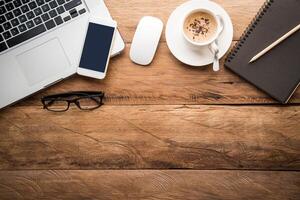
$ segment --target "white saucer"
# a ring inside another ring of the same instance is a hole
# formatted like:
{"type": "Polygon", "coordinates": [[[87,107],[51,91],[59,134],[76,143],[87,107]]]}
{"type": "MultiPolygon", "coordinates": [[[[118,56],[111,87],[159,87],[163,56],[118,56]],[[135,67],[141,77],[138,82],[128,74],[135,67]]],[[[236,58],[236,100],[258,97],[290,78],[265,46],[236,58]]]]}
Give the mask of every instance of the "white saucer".
{"type": "Polygon", "coordinates": [[[203,6],[208,7],[215,10],[216,14],[222,16],[224,23],[224,29],[220,36],[218,40],[220,53],[219,54],[219,58],[223,57],[230,47],[233,37],[233,26],[230,18],[228,14],[222,7],[215,3],[211,1],[207,0],[191,0],[181,5],[175,9],[169,18],[166,28],[166,36],[167,44],[170,50],[175,57],[182,62],[188,65],[195,66],[203,66],[211,64],[213,61],[213,56],[208,47],[193,47],[187,42],[182,34],[182,27],[181,27],[184,15],[191,10],[196,9],[203,6]]]}

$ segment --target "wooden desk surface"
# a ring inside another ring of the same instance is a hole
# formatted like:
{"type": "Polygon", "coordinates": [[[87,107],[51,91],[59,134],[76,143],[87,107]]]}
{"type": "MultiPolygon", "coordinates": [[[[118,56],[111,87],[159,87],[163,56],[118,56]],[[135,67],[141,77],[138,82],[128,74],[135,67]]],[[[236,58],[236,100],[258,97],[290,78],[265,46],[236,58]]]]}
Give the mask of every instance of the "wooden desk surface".
{"type": "MultiPolygon", "coordinates": [[[[76,75],[30,98],[0,112],[0,199],[164,199],[300,199],[300,89],[293,97],[289,105],[281,106],[261,92],[223,67],[219,73],[214,73],[211,67],[193,68],[182,64],[173,57],[168,49],[163,35],[154,63],[148,67],[140,67],[130,62],[128,54],[132,37],[139,19],[146,14],[159,17],[166,23],[171,11],[186,0],[106,0],[113,17],[118,21],[120,30],[126,42],[126,49],[123,54],[113,59],[110,66],[108,76],[104,81],[98,81],[76,75]],[[74,90],[103,90],[107,93],[106,104],[101,109],[91,112],[81,112],[75,108],[61,114],[53,113],[42,110],[40,100],[43,95],[74,90]]],[[[229,12],[234,24],[234,44],[265,0],[215,0],[229,12]]]]}

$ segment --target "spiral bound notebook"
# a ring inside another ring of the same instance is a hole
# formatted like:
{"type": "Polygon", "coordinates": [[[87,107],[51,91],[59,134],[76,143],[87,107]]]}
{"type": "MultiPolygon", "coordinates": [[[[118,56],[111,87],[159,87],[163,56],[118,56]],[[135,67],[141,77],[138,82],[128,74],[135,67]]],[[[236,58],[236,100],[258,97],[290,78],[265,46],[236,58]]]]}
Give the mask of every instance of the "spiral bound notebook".
{"type": "Polygon", "coordinates": [[[233,48],[226,59],[225,66],[254,85],[268,94],[275,99],[282,103],[287,103],[288,101],[299,85],[300,81],[300,31],[295,33],[256,61],[249,64],[250,59],[300,23],[300,0],[267,0],[256,16],[245,31],[238,43],[233,48]]]}

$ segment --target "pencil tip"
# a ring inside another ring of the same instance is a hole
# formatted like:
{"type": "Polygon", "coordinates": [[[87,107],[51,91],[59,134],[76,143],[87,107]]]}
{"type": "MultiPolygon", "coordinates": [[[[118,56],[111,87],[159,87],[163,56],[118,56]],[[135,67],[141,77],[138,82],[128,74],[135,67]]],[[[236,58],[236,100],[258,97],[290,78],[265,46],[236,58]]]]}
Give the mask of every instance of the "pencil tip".
{"type": "Polygon", "coordinates": [[[249,62],[249,64],[255,61],[255,58],[252,58],[249,62]]]}

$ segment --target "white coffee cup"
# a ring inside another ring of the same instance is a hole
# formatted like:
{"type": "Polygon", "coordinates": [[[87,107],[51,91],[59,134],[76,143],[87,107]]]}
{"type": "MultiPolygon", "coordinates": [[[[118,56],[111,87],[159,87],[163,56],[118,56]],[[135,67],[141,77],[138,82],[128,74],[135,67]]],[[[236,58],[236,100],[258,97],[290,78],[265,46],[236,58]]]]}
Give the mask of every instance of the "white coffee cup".
{"type": "Polygon", "coordinates": [[[182,33],[187,42],[194,46],[199,47],[208,46],[218,39],[219,33],[221,28],[221,24],[220,19],[218,15],[214,13],[214,11],[208,8],[199,8],[192,10],[185,14],[182,21],[181,25],[182,29],[182,33]],[[217,27],[214,34],[209,40],[202,42],[196,42],[192,40],[186,35],[185,31],[184,31],[186,27],[184,26],[185,24],[185,22],[189,16],[198,12],[203,12],[208,14],[212,16],[215,20],[217,24],[217,27]]]}

